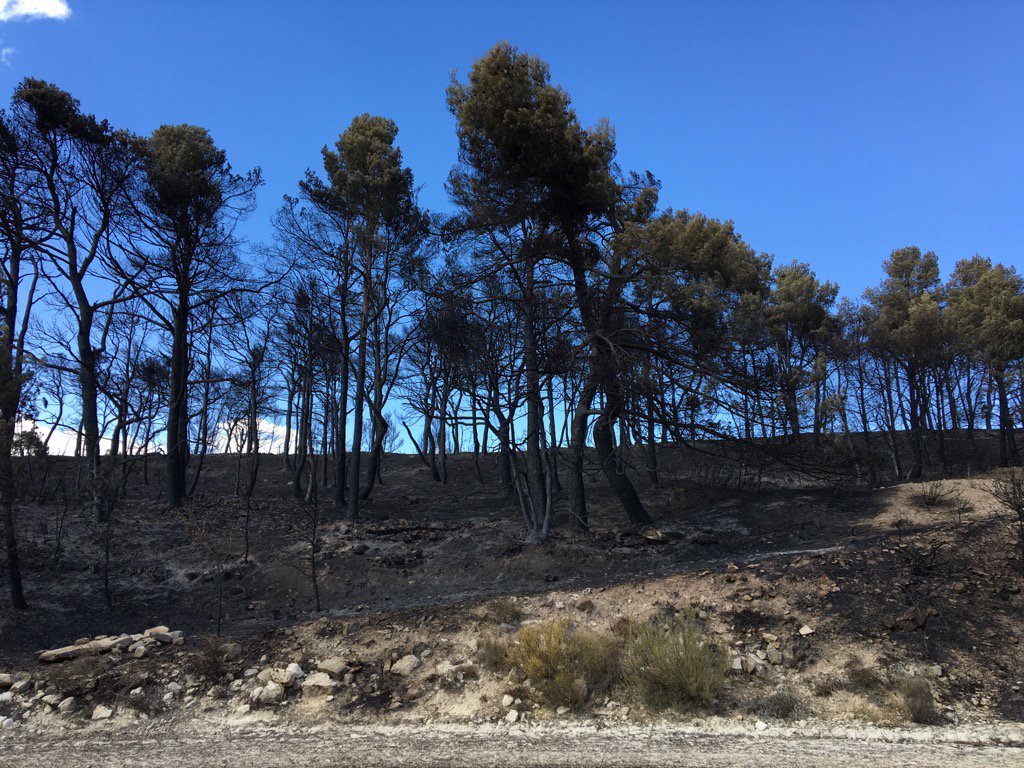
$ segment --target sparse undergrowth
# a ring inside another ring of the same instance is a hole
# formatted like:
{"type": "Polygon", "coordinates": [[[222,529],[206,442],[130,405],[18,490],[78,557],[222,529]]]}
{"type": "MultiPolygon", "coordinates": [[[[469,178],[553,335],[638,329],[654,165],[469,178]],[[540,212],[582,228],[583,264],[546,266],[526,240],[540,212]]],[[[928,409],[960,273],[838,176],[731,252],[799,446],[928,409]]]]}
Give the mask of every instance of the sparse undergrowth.
{"type": "Polygon", "coordinates": [[[568,620],[557,619],[527,625],[510,638],[491,633],[484,635],[478,645],[478,660],[485,666],[498,672],[517,667],[550,706],[579,709],[600,695],[618,689],[629,701],[653,711],[690,711],[709,708],[723,687],[726,671],[726,654],[722,648],[708,640],[697,624],[689,620],[659,618],[647,621],[627,621],[619,632],[602,632],[573,626],[568,620]]]}

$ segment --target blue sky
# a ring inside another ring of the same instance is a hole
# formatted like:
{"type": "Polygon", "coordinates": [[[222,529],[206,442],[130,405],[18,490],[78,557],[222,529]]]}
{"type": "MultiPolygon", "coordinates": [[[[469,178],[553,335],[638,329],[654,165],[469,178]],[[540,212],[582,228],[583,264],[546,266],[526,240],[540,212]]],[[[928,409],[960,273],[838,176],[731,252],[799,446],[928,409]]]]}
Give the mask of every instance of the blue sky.
{"type": "Polygon", "coordinates": [[[507,40],[549,61],[554,80],[568,89],[585,124],[607,116],[617,129],[620,163],[627,169],[651,169],[663,182],[662,204],[731,219],[748,242],[784,262],[799,258],[854,296],[879,280],[882,261],[893,248],[914,244],[938,252],[944,269],[976,252],[1021,268],[1024,264],[1024,58],[1018,37],[1024,26],[1024,2],[779,2],[635,3],[573,2],[435,3],[224,0],[0,0],[0,87],[8,94],[23,76],[44,77],[73,92],[87,110],[143,134],[163,123],[192,122],[207,126],[238,170],[260,164],[267,180],[257,213],[244,229],[250,240],[267,239],[272,211],[356,113],[386,114],[400,125],[399,141],[430,208],[446,209],[443,181],[455,155],[454,124],[444,105],[444,89],[453,68],[463,73],[496,41],[507,40]]]}

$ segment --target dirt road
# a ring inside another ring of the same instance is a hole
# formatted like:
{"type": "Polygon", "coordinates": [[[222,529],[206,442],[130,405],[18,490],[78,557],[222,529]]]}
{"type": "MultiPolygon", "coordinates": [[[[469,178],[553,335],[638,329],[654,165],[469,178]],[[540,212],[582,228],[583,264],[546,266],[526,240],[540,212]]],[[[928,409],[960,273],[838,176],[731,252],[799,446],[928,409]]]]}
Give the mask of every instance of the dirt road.
{"type": "Polygon", "coordinates": [[[441,726],[333,727],[316,729],[251,728],[190,731],[152,730],[146,733],[97,730],[49,736],[9,734],[0,743],[0,766],[23,768],[70,766],[77,768],[195,766],[206,768],[363,767],[463,767],[467,768],[605,766],[609,767],[670,766],[674,768],[782,766],[865,768],[869,766],[956,766],[960,768],[1019,768],[1024,765],[1024,748],[1017,746],[974,745],[947,740],[892,743],[877,739],[845,738],[810,738],[785,734],[707,734],[659,728],[506,728],[491,726],[441,726]]]}

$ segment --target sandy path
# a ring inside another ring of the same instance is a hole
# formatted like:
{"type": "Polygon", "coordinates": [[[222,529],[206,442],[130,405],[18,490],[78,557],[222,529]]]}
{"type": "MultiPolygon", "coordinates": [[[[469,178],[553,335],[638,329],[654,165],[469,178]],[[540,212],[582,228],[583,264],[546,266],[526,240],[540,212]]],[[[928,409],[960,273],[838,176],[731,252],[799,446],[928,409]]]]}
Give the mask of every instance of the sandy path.
{"type": "Polygon", "coordinates": [[[269,768],[296,766],[307,768],[343,766],[402,767],[463,766],[467,768],[604,766],[621,768],[638,766],[719,767],[787,766],[863,768],[878,766],[956,766],[960,768],[1019,768],[1024,765],[1024,748],[934,741],[892,743],[876,739],[846,738],[812,738],[777,735],[705,734],[661,728],[507,728],[492,726],[394,726],[377,728],[366,726],[334,727],[303,730],[288,728],[203,729],[199,731],[154,729],[144,732],[93,730],[49,736],[12,734],[0,741],[0,765],[21,768],[72,766],[76,768],[174,766],[269,768]]]}

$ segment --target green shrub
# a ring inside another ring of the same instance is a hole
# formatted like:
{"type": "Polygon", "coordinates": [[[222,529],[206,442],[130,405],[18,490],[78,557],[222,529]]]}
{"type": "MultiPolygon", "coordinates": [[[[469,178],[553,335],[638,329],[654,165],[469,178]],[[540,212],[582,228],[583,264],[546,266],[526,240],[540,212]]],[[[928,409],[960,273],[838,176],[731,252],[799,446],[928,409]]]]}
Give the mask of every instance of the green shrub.
{"type": "Polygon", "coordinates": [[[653,710],[674,709],[684,711],[708,707],[723,686],[727,665],[725,649],[706,641],[701,630],[691,621],[634,622],[626,635],[622,661],[622,679],[631,698],[653,710]]]}
{"type": "Polygon", "coordinates": [[[591,696],[608,690],[617,678],[619,645],[615,638],[588,630],[574,628],[566,620],[552,620],[522,627],[516,635],[517,643],[510,648],[509,661],[521,668],[550,706],[582,707],[591,696]]]}

